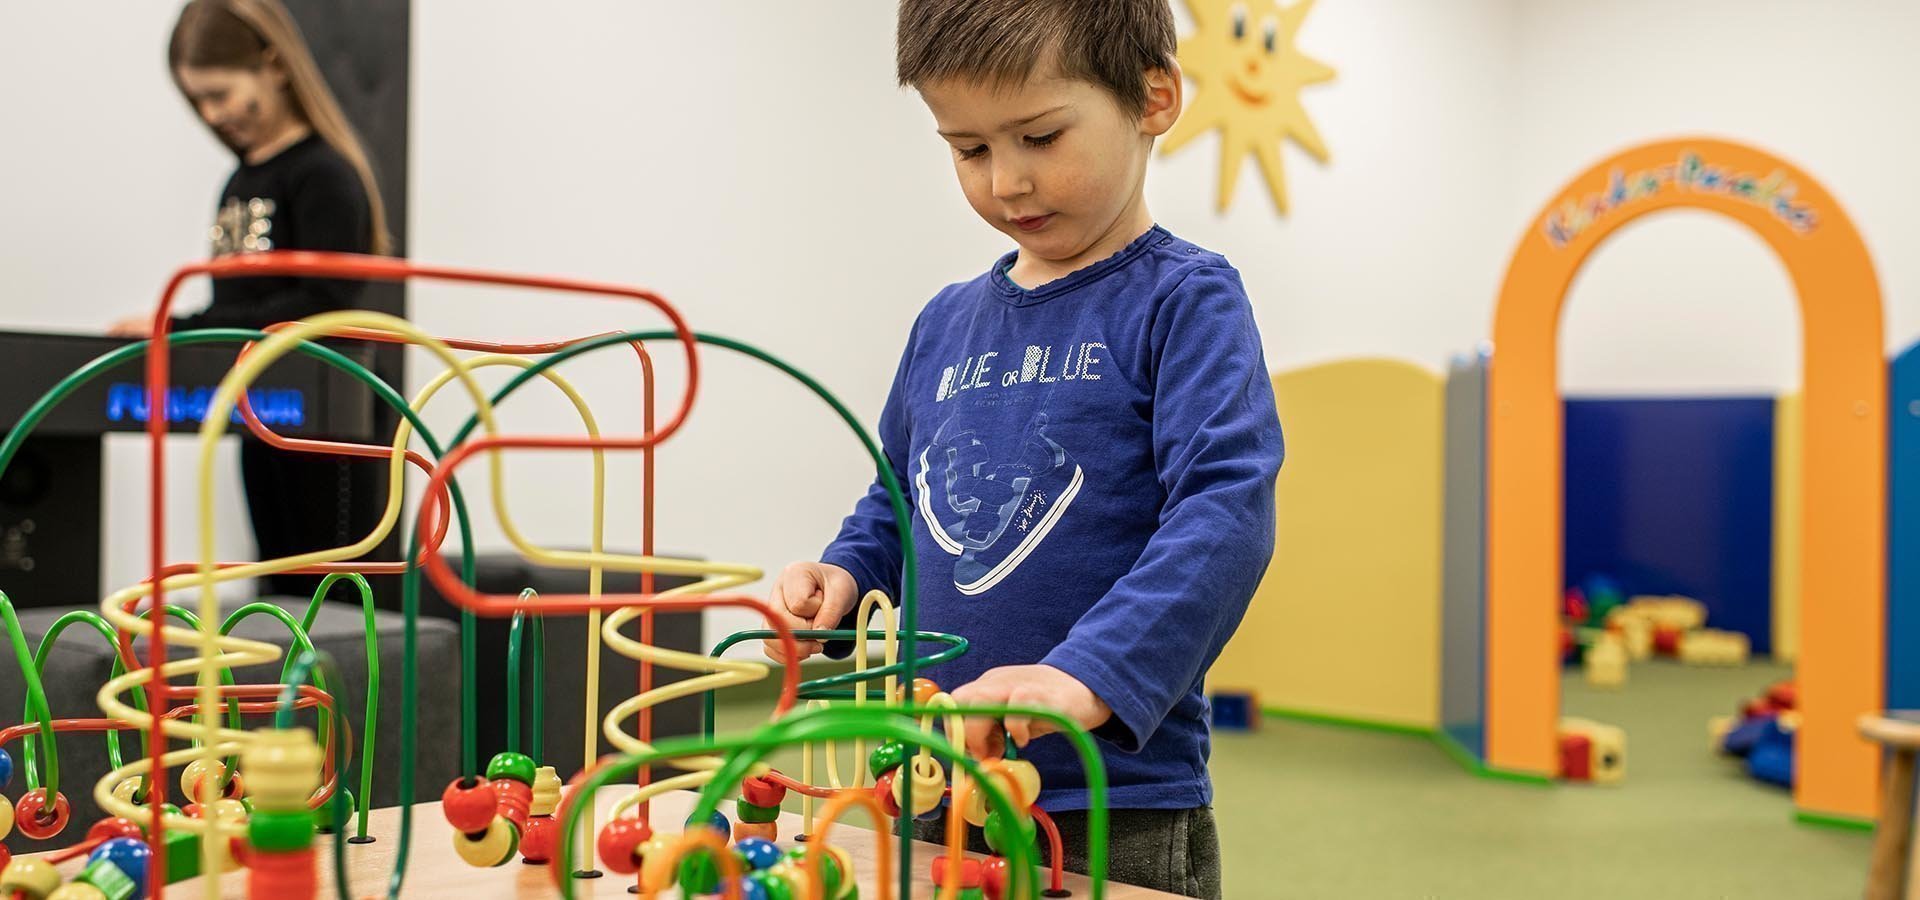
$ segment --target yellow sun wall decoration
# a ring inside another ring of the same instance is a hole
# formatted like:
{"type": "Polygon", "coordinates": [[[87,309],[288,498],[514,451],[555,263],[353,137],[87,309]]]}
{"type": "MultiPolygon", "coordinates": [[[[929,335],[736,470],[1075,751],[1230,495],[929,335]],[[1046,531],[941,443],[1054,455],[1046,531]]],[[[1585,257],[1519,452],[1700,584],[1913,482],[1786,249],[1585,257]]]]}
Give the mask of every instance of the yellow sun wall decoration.
{"type": "Polygon", "coordinates": [[[1295,44],[1298,31],[1315,0],[1303,0],[1284,7],[1275,0],[1186,0],[1197,30],[1178,42],[1178,63],[1199,89],[1162,143],[1161,154],[1173,153],[1200,133],[1219,128],[1221,156],[1216,209],[1226,212],[1247,154],[1257,158],[1277,210],[1283,215],[1289,210],[1280,145],[1288,137],[1323,164],[1331,158],[1324,141],[1298,100],[1304,86],[1333,80],[1335,69],[1301,53],[1295,44]]]}

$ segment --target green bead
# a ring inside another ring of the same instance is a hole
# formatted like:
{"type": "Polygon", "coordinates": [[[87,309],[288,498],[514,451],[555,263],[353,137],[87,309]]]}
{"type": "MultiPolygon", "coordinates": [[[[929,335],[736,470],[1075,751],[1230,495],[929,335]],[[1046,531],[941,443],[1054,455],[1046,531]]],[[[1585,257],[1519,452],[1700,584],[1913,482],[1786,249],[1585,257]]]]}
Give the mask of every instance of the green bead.
{"type": "Polygon", "coordinates": [[[768,900],[794,900],[794,889],[788,879],[766,870],[757,870],[747,874],[745,877],[760,884],[768,900]]]}
{"type": "Polygon", "coordinates": [[[487,767],[487,781],[503,778],[510,778],[531,786],[535,779],[537,767],[532,759],[526,755],[512,752],[503,752],[492,758],[487,767]]]}
{"type": "Polygon", "coordinates": [[[960,900],[985,900],[985,896],[982,888],[962,888],[958,896],[960,900]]]}
{"type": "Polygon", "coordinates": [[[74,881],[88,884],[99,890],[109,900],[130,900],[136,887],[134,880],[110,860],[102,859],[88,864],[83,872],[75,877],[74,881]]]}
{"type": "Polygon", "coordinates": [[[163,803],[162,807],[164,814],[178,817],[184,815],[183,811],[177,805],[170,803],[163,803]]]}
{"type": "MultiPolygon", "coordinates": [[[[841,897],[840,887],[843,877],[837,857],[823,848],[819,848],[822,865],[821,871],[825,897],[837,900],[841,897]]],[[[807,846],[796,846],[787,851],[786,855],[796,869],[802,872],[806,871],[808,850],[807,846]]]]}
{"type": "MultiPolygon", "coordinates": [[[[311,811],[312,820],[317,831],[322,834],[331,834],[334,829],[334,811],[337,799],[330,797],[319,807],[311,811]]],[[[355,800],[352,792],[344,788],[337,788],[336,795],[346,801],[346,812],[343,817],[343,823],[352,817],[355,807],[355,800]]]]}
{"type": "Polygon", "coordinates": [[[752,804],[742,798],[736,802],[736,811],[737,817],[740,822],[758,824],[776,822],[782,809],[778,806],[765,807],[752,804]]]}
{"type": "MultiPolygon", "coordinates": [[[[1001,846],[999,839],[1004,820],[997,810],[989,812],[983,829],[987,843],[997,854],[1008,855],[1009,848],[1001,846]]],[[[1033,846],[1036,834],[1036,824],[1031,816],[1016,816],[1015,821],[1018,837],[1028,846],[1033,846]]]]}
{"type": "Polygon", "coordinates": [[[883,743],[872,752],[869,759],[869,769],[872,776],[877,778],[883,773],[904,763],[910,753],[909,748],[901,741],[890,740],[883,743]]]}
{"type": "Polygon", "coordinates": [[[687,853],[680,862],[678,882],[686,895],[718,893],[719,888],[719,868],[711,851],[704,847],[697,847],[687,853]]]}
{"type": "Polygon", "coordinates": [[[312,845],[315,832],[315,823],[312,815],[304,811],[273,811],[261,810],[253,813],[248,822],[248,838],[254,849],[269,852],[290,851],[304,849],[312,845]]]}

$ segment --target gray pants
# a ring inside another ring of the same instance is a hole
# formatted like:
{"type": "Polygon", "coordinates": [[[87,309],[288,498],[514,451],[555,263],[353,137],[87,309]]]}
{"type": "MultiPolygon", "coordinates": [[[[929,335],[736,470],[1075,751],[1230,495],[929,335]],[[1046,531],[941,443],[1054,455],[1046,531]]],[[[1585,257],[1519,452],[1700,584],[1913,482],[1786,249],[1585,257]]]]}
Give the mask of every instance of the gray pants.
{"type": "MultiPolygon", "coordinates": [[[[1109,811],[1108,880],[1185,896],[1217,900],[1221,897],[1221,863],[1215,820],[1210,806],[1182,810],[1118,809],[1109,811]]],[[[1065,811],[1051,815],[1062,835],[1065,869],[1083,874],[1087,871],[1087,814],[1083,811],[1065,811]]],[[[944,813],[914,820],[915,838],[931,843],[944,843],[944,813]]],[[[969,850],[982,853],[989,852],[980,829],[969,829],[969,850]]],[[[1049,864],[1047,840],[1040,836],[1038,861],[1049,864]]]]}

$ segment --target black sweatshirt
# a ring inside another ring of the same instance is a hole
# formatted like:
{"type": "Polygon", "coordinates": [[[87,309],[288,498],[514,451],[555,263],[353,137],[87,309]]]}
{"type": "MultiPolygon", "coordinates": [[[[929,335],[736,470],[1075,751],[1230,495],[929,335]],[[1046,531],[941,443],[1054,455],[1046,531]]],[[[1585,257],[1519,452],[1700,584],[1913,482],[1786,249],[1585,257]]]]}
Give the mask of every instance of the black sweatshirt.
{"type": "MultiPolygon", "coordinates": [[[[259,164],[243,162],[227,182],[210,236],[212,256],[282,249],[367,253],[371,247],[370,209],[364,185],[351,164],[319,135],[312,134],[259,164]]],[[[257,276],[218,279],[213,282],[211,303],[204,311],[176,319],[176,330],[218,327],[258,328],[352,306],[361,289],[362,282],[325,279],[257,276]]]]}

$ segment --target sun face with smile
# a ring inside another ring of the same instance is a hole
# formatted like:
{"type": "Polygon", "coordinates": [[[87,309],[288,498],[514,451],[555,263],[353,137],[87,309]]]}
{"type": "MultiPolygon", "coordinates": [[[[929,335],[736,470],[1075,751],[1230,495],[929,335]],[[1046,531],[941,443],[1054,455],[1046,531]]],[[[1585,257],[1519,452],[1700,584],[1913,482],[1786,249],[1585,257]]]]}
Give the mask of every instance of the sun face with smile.
{"type": "Polygon", "coordinates": [[[1198,84],[1186,111],[1162,142],[1161,153],[1170,154],[1203,132],[1219,128],[1221,153],[1217,208],[1227,210],[1245,157],[1252,154],[1259,162],[1277,210],[1284,214],[1288,208],[1280,146],[1288,137],[1322,163],[1330,158],[1323,140],[1299,101],[1299,92],[1307,85],[1329,81],[1335,76],[1334,69],[1297,51],[1296,35],[1315,0],[1302,0],[1284,8],[1275,0],[1186,0],[1197,30],[1179,42],[1178,57],[1182,70],[1198,84]]]}

